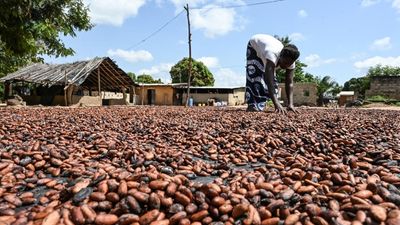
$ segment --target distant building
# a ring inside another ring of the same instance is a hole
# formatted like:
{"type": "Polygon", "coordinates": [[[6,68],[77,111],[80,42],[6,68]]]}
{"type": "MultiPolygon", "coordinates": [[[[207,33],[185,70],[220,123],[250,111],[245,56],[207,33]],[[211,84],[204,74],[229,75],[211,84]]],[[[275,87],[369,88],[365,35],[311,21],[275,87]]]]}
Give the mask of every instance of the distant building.
{"type": "MultiPolygon", "coordinates": [[[[135,93],[137,94],[136,103],[138,105],[186,105],[187,87],[186,83],[177,83],[175,84],[139,84],[136,86],[135,93]]],[[[192,97],[194,105],[229,105],[231,106],[244,104],[245,87],[190,87],[190,96],[192,97]]]]}
{"type": "Polygon", "coordinates": [[[135,89],[136,97],[137,95],[135,105],[163,105],[167,106],[178,105],[182,105],[182,95],[176,87],[182,86],[186,88],[186,84],[148,84],[138,83],[135,89]]]}
{"type": "Polygon", "coordinates": [[[392,99],[395,99],[400,100],[400,76],[379,76],[377,77],[373,77],[371,78],[370,89],[366,91],[366,98],[379,95],[392,99]]]}
{"type": "MultiPolygon", "coordinates": [[[[312,106],[316,106],[317,104],[317,85],[314,83],[294,83],[293,88],[293,97],[294,105],[297,106],[303,105],[312,106]]],[[[280,99],[284,101],[285,105],[287,102],[286,89],[284,83],[280,83],[279,86],[280,89],[279,94],[280,99]]]]}
{"type": "Polygon", "coordinates": [[[342,91],[337,95],[338,101],[338,105],[340,106],[344,106],[348,103],[350,103],[356,100],[355,93],[354,91],[342,91]]]}
{"type": "MultiPolygon", "coordinates": [[[[190,87],[190,95],[193,99],[194,105],[219,105],[223,106],[224,105],[232,106],[241,105],[245,103],[245,87],[190,87]]],[[[183,97],[183,101],[187,100],[186,99],[186,89],[182,88],[178,88],[183,97]]]]}
{"type": "Polygon", "coordinates": [[[63,64],[49,64],[37,63],[29,65],[0,79],[5,85],[5,94],[6,98],[11,98],[16,94],[21,97],[25,101],[27,105],[88,105],[94,106],[109,105],[125,105],[132,101],[134,88],[135,83],[132,80],[123,70],[118,67],[114,61],[107,57],[97,58],[89,60],[63,64]]]}

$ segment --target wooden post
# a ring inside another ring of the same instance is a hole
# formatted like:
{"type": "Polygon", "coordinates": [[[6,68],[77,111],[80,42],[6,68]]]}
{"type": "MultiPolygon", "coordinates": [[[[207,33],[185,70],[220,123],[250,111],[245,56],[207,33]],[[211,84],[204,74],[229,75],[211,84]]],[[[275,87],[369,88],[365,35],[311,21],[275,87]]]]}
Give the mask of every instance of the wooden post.
{"type": "Polygon", "coordinates": [[[65,75],[64,79],[65,78],[64,96],[65,106],[68,106],[67,94],[68,84],[67,78],[66,71],[64,71],[65,75]]]}
{"type": "Polygon", "coordinates": [[[130,86],[129,89],[129,102],[133,104],[134,106],[135,104],[134,99],[134,95],[135,89],[134,91],[134,86],[130,86]]]}
{"type": "Polygon", "coordinates": [[[141,102],[143,106],[144,104],[144,85],[142,82],[142,93],[141,102]]]}
{"type": "Polygon", "coordinates": [[[186,103],[186,107],[188,107],[190,96],[190,82],[191,78],[192,62],[191,44],[191,36],[190,21],[189,10],[189,6],[187,3],[185,8],[184,6],[184,8],[187,13],[188,33],[188,37],[189,51],[189,64],[188,73],[188,77],[187,86],[188,84],[187,90],[186,103]]]}
{"type": "Polygon", "coordinates": [[[100,105],[102,105],[102,100],[101,91],[101,87],[100,72],[100,68],[99,66],[97,70],[98,80],[98,93],[100,100],[100,105]]]}
{"type": "Polygon", "coordinates": [[[129,98],[127,102],[127,97],[126,88],[125,87],[121,87],[122,92],[123,96],[124,105],[129,105],[129,98]]]}
{"type": "Polygon", "coordinates": [[[12,87],[10,81],[9,83],[8,81],[4,83],[5,88],[4,97],[5,100],[9,99],[11,94],[10,95],[12,87]]]}

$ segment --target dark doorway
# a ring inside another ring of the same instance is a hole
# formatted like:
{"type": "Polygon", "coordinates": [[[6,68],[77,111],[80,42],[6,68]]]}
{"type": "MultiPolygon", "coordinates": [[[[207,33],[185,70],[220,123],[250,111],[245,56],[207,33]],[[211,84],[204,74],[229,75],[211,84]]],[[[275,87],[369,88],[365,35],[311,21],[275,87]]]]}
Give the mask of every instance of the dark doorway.
{"type": "Polygon", "coordinates": [[[147,89],[147,93],[148,103],[150,105],[154,105],[155,103],[155,89],[149,89],[148,91],[147,89]]]}
{"type": "Polygon", "coordinates": [[[182,105],[182,101],[183,91],[180,89],[176,89],[174,90],[173,103],[174,105],[178,106],[182,105]]]}

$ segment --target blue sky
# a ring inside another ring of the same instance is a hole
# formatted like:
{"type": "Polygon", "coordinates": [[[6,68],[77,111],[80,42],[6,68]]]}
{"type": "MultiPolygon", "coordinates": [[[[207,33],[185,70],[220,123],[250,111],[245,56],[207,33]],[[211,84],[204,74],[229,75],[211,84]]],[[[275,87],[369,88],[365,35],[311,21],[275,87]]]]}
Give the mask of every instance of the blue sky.
{"type": "Polygon", "coordinates": [[[400,0],[285,0],[252,6],[248,5],[270,1],[263,0],[83,0],[89,6],[92,21],[96,26],[88,32],[79,32],[75,38],[63,37],[64,42],[76,52],[74,56],[63,58],[53,58],[45,57],[46,62],[61,63],[88,59],[97,56],[110,56],[124,71],[139,74],[146,73],[165,82],[170,82],[169,69],[188,54],[186,13],[181,11],[187,2],[191,9],[192,49],[193,59],[203,61],[214,75],[216,86],[240,86],[245,84],[245,53],[248,40],[253,34],[262,33],[290,37],[301,53],[300,60],[308,65],[305,71],[320,76],[329,75],[341,84],[353,77],[364,76],[369,67],[380,64],[400,67],[400,0]],[[157,30],[170,21],[162,30],[154,34],[157,30]],[[227,6],[242,6],[231,8],[227,6]]]}

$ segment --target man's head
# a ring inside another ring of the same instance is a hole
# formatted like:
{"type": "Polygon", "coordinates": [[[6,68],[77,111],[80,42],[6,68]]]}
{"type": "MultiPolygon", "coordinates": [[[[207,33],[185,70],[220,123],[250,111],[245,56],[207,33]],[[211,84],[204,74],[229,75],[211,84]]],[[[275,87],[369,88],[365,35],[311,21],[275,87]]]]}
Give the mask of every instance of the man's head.
{"type": "Polygon", "coordinates": [[[279,61],[279,66],[282,68],[287,68],[291,65],[299,58],[300,54],[297,47],[295,45],[289,44],[283,48],[280,54],[279,61]]]}

